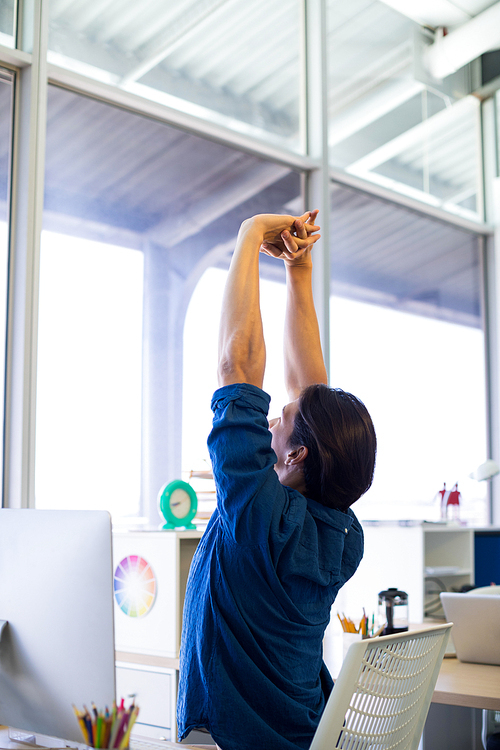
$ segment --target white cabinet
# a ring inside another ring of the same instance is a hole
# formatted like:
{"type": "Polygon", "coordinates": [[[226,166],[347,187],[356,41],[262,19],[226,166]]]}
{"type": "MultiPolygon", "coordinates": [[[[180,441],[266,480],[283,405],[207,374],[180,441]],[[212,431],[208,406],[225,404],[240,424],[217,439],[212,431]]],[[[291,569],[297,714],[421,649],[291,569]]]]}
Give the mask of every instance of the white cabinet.
{"type": "Polygon", "coordinates": [[[355,575],[341,590],[334,605],[334,611],[344,612],[353,618],[361,617],[364,607],[368,615],[377,611],[378,592],[391,587],[396,587],[407,592],[409,599],[409,620],[415,624],[424,620],[426,578],[438,578],[448,590],[459,589],[462,585],[474,583],[474,529],[462,527],[426,524],[408,525],[381,522],[374,524],[363,524],[365,539],[365,555],[355,575]]]}
{"type": "Polygon", "coordinates": [[[192,558],[202,534],[201,531],[132,531],[113,533],[113,550],[116,668],[117,699],[134,694],[140,711],[136,729],[137,733],[157,738],[176,739],[175,709],[177,696],[178,667],[183,605],[188,574],[192,558]]]}
{"type": "Polygon", "coordinates": [[[140,708],[139,716],[135,728],[136,733],[160,739],[175,740],[175,707],[177,674],[175,669],[167,669],[157,666],[150,666],[117,661],[116,666],[116,681],[117,695],[126,698],[133,695],[137,704],[140,708]]]}

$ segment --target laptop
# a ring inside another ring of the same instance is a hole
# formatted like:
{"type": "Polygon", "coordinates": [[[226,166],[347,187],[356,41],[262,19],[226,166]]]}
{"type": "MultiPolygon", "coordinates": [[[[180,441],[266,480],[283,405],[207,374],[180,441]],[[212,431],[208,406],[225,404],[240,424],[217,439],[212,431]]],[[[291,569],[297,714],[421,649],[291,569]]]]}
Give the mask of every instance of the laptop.
{"type": "Polygon", "coordinates": [[[470,662],[494,665],[500,665],[500,596],[482,595],[476,595],[472,593],[441,593],[440,597],[447,621],[453,623],[451,634],[458,659],[464,662],[470,662]]]}

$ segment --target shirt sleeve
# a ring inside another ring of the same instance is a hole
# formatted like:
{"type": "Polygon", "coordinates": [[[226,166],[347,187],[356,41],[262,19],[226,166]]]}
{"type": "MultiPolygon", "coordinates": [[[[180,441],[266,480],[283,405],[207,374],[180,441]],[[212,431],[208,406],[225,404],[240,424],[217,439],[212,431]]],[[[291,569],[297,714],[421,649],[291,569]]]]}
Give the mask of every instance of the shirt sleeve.
{"type": "Polygon", "coordinates": [[[270,398],[265,392],[253,385],[241,383],[225,386],[216,391],[212,400],[212,408],[214,412],[213,427],[208,440],[208,444],[216,486],[218,511],[226,530],[236,542],[258,545],[266,542],[272,524],[281,522],[283,514],[290,516],[291,512],[288,492],[279,482],[274,466],[276,462],[276,455],[271,447],[271,437],[267,417],[270,398]]]}

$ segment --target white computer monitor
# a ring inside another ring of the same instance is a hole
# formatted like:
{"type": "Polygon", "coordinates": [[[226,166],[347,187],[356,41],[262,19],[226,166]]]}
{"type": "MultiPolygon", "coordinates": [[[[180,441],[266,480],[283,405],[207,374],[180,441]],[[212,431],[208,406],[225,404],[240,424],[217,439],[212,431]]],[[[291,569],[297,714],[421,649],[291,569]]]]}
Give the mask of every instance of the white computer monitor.
{"type": "Polygon", "coordinates": [[[0,509],[0,620],[8,621],[0,637],[0,723],[39,735],[46,735],[78,742],[83,741],[71,704],[81,708],[94,702],[99,708],[111,705],[115,697],[111,519],[106,511],[65,511],[0,509]]]}

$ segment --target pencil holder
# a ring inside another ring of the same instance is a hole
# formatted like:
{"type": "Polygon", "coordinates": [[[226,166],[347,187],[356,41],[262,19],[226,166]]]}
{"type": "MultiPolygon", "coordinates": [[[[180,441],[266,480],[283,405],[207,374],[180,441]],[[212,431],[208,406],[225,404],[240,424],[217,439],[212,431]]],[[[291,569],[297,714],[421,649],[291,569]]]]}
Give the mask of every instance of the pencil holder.
{"type": "Polygon", "coordinates": [[[362,634],[357,632],[353,633],[347,632],[342,633],[343,644],[342,642],[343,650],[343,661],[345,658],[348,650],[352,643],[360,642],[363,639],[362,634]]]}
{"type": "Polygon", "coordinates": [[[106,707],[105,711],[99,711],[94,703],[90,712],[85,706],[83,712],[73,705],[74,712],[80,726],[85,743],[88,749],[101,748],[105,750],[129,750],[130,735],[140,709],[133,703],[126,709],[123,698],[119,707],[114,703],[111,711],[106,707]]]}

